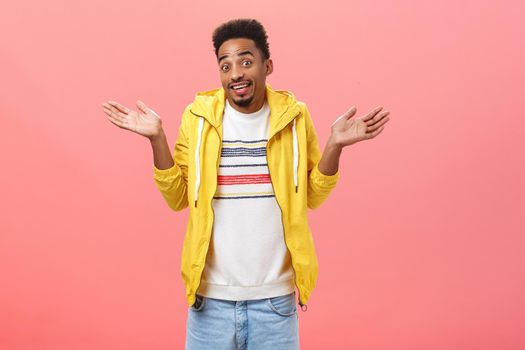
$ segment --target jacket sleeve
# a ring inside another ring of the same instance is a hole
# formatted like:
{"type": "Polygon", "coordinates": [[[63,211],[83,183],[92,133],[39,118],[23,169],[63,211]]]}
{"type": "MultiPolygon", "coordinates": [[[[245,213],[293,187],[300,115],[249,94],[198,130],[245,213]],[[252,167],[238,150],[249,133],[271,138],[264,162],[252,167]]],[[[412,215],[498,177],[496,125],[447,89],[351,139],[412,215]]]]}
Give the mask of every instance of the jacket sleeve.
{"type": "Polygon", "coordinates": [[[327,198],[336,185],[340,175],[339,170],[334,175],[325,175],[320,171],[318,166],[322,156],[319,147],[316,131],[310,114],[305,104],[303,104],[303,111],[305,119],[307,139],[307,164],[308,174],[307,197],[307,207],[311,209],[318,208],[327,198]]]}
{"type": "Polygon", "coordinates": [[[175,211],[179,211],[189,206],[187,193],[188,183],[188,153],[187,120],[188,109],[186,109],[183,115],[173,153],[174,164],[171,168],[165,169],[159,169],[153,164],[153,177],[157,187],[167,203],[169,207],[175,211]]]}

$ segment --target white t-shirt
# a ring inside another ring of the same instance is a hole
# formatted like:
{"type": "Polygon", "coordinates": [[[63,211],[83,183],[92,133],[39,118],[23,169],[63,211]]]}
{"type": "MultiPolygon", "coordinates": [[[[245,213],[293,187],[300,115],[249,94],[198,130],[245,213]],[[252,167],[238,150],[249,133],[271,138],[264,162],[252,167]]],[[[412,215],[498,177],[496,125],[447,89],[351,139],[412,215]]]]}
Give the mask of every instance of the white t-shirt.
{"type": "Polygon", "coordinates": [[[197,294],[213,298],[229,300],[249,300],[266,298],[288,294],[295,290],[294,275],[289,252],[284,240],[282,214],[275,197],[266,159],[266,147],[269,129],[269,117],[270,111],[267,101],[259,111],[247,114],[236,111],[226,99],[223,121],[223,139],[218,178],[218,187],[212,202],[214,221],[212,236],[200,285],[197,294]]]}

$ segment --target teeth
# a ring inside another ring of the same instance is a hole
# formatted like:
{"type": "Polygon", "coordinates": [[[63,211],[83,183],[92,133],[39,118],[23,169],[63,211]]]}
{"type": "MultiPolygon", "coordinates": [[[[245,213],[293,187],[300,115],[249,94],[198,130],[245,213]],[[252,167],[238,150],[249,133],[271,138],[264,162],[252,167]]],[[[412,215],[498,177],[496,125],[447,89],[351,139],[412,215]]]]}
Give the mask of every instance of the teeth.
{"type": "Polygon", "coordinates": [[[240,89],[248,86],[249,85],[247,82],[246,84],[234,86],[233,89],[240,89]]]}

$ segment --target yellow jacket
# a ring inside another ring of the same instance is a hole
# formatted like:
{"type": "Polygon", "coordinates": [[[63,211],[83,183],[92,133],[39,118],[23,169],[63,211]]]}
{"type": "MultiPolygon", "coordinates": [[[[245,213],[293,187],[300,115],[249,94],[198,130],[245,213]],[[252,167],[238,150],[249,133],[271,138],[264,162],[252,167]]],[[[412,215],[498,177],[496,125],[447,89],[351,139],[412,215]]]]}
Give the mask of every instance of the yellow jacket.
{"type": "MultiPolygon", "coordinates": [[[[307,208],[318,208],[336,185],[339,178],[339,171],[333,175],[326,175],[320,172],[318,166],[321,157],[317,137],[311,117],[305,104],[295,99],[293,93],[283,90],[274,90],[266,83],[266,96],[270,111],[270,127],[267,146],[267,161],[275,196],[281,210],[285,242],[289,250],[295,275],[295,283],[299,293],[299,303],[301,307],[306,304],[315,285],[318,272],[318,263],[311,231],[307,219],[307,208]]],[[[187,305],[193,305],[204,267],[212,232],[214,216],[211,202],[217,187],[217,178],[222,142],[222,119],[225,102],[225,90],[221,88],[197,93],[193,102],[185,108],[173,153],[174,166],[167,169],[158,169],[153,164],[154,182],[170,208],[179,211],[189,206],[190,212],[183,244],[181,260],[181,273],[186,289],[187,305]]]]}

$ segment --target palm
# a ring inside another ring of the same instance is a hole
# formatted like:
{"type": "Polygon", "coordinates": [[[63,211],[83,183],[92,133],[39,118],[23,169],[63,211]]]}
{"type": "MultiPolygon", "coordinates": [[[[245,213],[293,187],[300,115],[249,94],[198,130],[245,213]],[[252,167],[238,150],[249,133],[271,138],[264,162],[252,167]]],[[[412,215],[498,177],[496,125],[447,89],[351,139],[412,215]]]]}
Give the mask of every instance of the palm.
{"type": "Polygon", "coordinates": [[[105,113],[108,115],[108,119],[114,124],[121,128],[126,129],[146,137],[151,137],[157,134],[161,128],[161,118],[152,109],[147,107],[143,102],[138,101],[137,105],[140,109],[138,111],[132,110],[114,101],[109,101],[103,104],[105,113]]]}
{"type": "Polygon", "coordinates": [[[152,114],[139,112],[135,111],[132,111],[124,117],[124,122],[127,127],[126,128],[141,135],[146,136],[152,136],[158,128],[160,123],[160,119],[152,114]]]}
{"type": "Polygon", "coordinates": [[[353,120],[351,119],[343,123],[336,125],[332,131],[337,138],[342,141],[344,145],[352,143],[351,141],[356,142],[364,138],[366,134],[367,126],[362,120],[357,119],[353,120]]]}
{"type": "Polygon", "coordinates": [[[384,126],[383,125],[390,119],[386,116],[390,113],[385,111],[379,113],[383,107],[379,107],[362,117],[351,119],[357,110],[353,107],[336,120],[332,125],[332,136],[337,143],[342,146],[350,145],[357,142],[375,137],[383,130],[384,126]]]}

